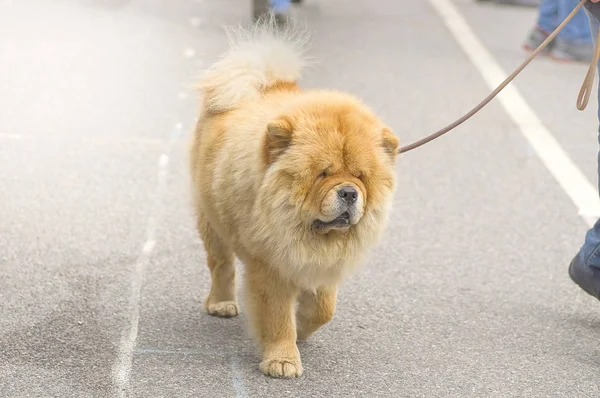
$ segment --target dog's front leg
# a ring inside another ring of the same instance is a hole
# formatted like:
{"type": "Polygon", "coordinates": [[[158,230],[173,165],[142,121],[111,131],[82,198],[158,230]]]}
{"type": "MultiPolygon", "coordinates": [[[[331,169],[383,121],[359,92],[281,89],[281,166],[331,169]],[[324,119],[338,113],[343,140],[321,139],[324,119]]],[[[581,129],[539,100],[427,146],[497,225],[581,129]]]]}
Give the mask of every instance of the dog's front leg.
{"type": "Polygon", "coordinates": [[[300,376],[303,371],[299,351],[296,344],[296,330],[294,309],[298,291],[296,287],[282,280],[274,270],[265,264],[258,263],[248,264],[246,280],[247,286],[247,299],[250,318],[255,334],[262,348],[263,358],[259,366],[262,372],[273,377],[291,378],[300,376]]]}

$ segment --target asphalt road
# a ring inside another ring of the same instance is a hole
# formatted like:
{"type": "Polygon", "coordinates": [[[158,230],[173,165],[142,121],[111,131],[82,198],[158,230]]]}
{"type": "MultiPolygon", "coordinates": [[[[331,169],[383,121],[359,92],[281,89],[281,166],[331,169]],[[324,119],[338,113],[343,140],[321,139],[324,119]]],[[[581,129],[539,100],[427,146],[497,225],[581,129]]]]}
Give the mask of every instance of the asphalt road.
{"type": "MultiPolygon", "coordinates": [[[[1,0],[0,5],[0,397],[12,397],[466,397],[596,397],[600,392],[600,303],[582,293],[568,280],[567,267],[588,228],[578,209],[497,100],[451,135],[399,159],[399,186],[389,230],[364,267],[343,286],[335,319],[300,348],[306,375],[296,380],[273,380],[259,373],[257,352],[245,329],[245,318],[219,319],[204,314],[201,304],[210,284],[204,256],[191,216],[185,147],[199,106],[192,87],[201,69],[216,59],[226,44],[222,26],[250,20],[250,1],[235,0],[175,1],[139,0],[1,0]]],[[[297,13],[314,29],[314,54],[320,62],[302,79],[303,86],[337,88],[355,93],[374,107],[407,144],[459,117],[489,92],[489,87],[429,1],[309,0],[297,13]]],[[[587,67],[539,59],[515,83],[527,103],[590,182],[596,185],[597,123],[595,97],[583,114],[575,110],[575,97],[587,67]]],[[[451,0],[476,35],[505,70],[512,70],[523,58],[520,45],[535,18],[535,10],[477,4],[469,0],[451,0]]]]}

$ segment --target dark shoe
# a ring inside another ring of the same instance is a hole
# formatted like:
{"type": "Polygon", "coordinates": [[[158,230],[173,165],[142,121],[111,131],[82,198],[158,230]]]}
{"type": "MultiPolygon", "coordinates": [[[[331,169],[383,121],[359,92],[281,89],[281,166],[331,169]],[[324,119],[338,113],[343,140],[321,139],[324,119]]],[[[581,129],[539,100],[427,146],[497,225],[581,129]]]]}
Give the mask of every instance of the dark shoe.
{"type": "Polygon", "coordinates": [[[265,18],[269,12],[270,7],[270,3],[269,0],[253,0],[252,2],[252,6],[253,22],[257,22],[260,20],[265,18]]]}
{"type": "MultiPolygon", "coordinates": [[[[542,30],[538,27],[534,27],[530,33],[524,45],[524,50],[531,52],[538,48],[548,37],[550,34],[542,30]]],[[[554,45],[555,41],[553,40],[542,50],[541,54],[548,54],[552,49],[554,45]]]]}
{"type": "Polygon", "coordinates": [[[592,61],[594,54],[594,48],[593,43],[573,43],[562,40],[557,40],[552,50],[551,55],[552,58],[560,61],[576,61],[588,63],[592,61]]]}
{"type": "Polygon", "coordinates": [[[277,27],[283,29],[288,23],[289,16],[285,13],[275,13],[275,20],[277,27]]]}
{"type": "Polygon", "coordinates": [[[579,261],[577,255],[571,262],[569,268],[569,276],[579,287],[589,294],[598,299],[600,299],[600,269],[593,267],[589,267],[579,261]]]}

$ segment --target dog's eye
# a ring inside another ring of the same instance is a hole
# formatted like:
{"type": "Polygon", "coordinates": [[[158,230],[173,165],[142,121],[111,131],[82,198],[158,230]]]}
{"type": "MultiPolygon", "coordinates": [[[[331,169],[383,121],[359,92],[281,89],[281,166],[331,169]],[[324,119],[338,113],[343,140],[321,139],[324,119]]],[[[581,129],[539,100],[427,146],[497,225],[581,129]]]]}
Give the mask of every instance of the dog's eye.
{"type": "Polygon", "coordinates": [[[323,179],[327,177],[327,171],[326,170],[322,171],[318,176],[317,179],[323,179]]]}

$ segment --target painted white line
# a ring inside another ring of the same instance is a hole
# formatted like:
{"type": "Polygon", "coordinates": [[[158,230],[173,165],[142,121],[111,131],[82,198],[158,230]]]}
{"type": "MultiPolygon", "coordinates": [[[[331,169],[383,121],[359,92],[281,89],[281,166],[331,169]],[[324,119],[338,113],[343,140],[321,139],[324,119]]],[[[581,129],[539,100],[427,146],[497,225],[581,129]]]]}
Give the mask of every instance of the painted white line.
{"type": "MultiPolygon", "coordinates": [[[[550,132],[544,125],[514,85],[510,84],[497,97],[504,109],[517,126],[533,148],[537,155],[577,207],[584,220],[591,226],[600,215],[600,202],[597,189],[576,166],[550,132]]],[[[429,0],[468,57],[479,71],[490,89],[495,89],[508,75],[485,47],[472,30],[451,0],[429,0]]]]}
{"type": "MultiPolygon", "coordinates": [[[[113,381],[118,397],[128,397],[130,390],[130,381],[133,357],[137,342],[140,313],[140,301],[145,271],[149,263],[150,258],[156,246],[156,233],[164,208],[163,200],[167,185],[169,158],[168,154],[174,144],[174,139],[171,139],[166,153],[161,154],[158,160],[158,167],[157,186],[153,205],[147,223],[146,240],[134,267],[131,280],[131,288],[129,302],[129,328],[122,338],[119,349],[117,362],[113,369],[113,381]]],[[[176,131],[181,130],[178,124],[176,131]]],[[[171,137],[178,137],[172,133],[171,137]]]]}
{"type": "Polygon", "coordinates": [[[20,134],[6,133],[0,133],[0,139],[5,139],[18,140],[23,138],[24,136],[20,134]]]}
{"type": "Polygon", "coordinates": [[[137,340],[139,321],[139,303],[143,279],[143,275],[149,259],[150,254],[144,251],[140,256],[134,267],[134,272],[131,283],[131,293],[129,302],[131,314],[130,317],[130,328],[128,332],[121,341],[118,356],[118,362],[114,368],[113,377],[113,382],[117,390],[117,397],[129,397],[129,386],[133,355],[137,340]]]}
{"type": "Polygon", "coordinates": [[[193,48],[189,47],[184,50],[183,55],[184,57],[190,59],[188,58],[192,58],[195,56],[196,52],[193,48]]]}
{"type": "Polygon", "coordinates": [[[164,139],[142,138],[134,137],[122,139],[104,138],[89,138],[78,136],[63,136],[41,135],[7,133],[0,133],[0,140],[18,140],[42,142],[43,141],[53,141],[62,140],[70,144],[75,143],[80,143],[88,145],[134,145],[157,146],[163,146],[169,142],[164,139]]]}
{"type": "Polygon", "coordinates": [[[159,158],[159,166],[160,170],[165,171],[169,163],[169,159],[168,155],[164,154],[162,154],[159,158]]]}
{"type": "Polygon", "coordinates": [[[203,22],[203,19],[202,19],[198,17],[191,17],[189,20],[189,22],[191,26],[196,28],[200,26],[203,22]]]}
{"type": "Polygon", "coordinates": [[[232,354],[229,359],[231,371],[232,383],[235,393],[235,398],[247,398],[248,396],[243,377],[240,367],[240,359],[236,354],[232,354]]]}
{"type": "Polygon", "coordinates": [[[166,350],[156,348],[138,347],[135,350],[135,354],[150,355],[205,355],[208,353],[215,355],[223,354],[223,351],[217,350],[210,350],[188,349],[166,350]]]}
{"type": "Polygon", "coordinates": [[[146,255],[150,255],[153,251],[156,245],[156,241],[154,240],[147,240],[143,247],[142,252],[142,253],[146,255]]]}

